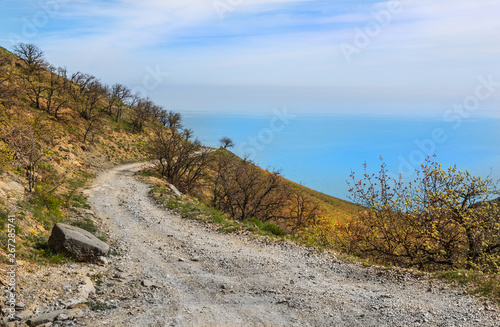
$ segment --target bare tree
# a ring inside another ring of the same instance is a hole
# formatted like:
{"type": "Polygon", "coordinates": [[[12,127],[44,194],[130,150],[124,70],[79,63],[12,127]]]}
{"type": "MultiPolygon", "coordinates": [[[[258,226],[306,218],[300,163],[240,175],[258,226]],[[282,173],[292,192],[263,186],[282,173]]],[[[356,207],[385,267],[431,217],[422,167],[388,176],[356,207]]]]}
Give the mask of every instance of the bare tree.
{"type": "Polygon", "coordinates": [[[68,100],[65,95],[64,90],[64,84],[67,83],[57,72],[56,68],[50,65],[47,69],[50,74],[50,77],[46,87],[45,88],[45,104],[44,109],[50,114],[54,115],[55,118],[58,118],[58,114],[60,109],[66,104],[67,104],[68,100]]]}
{"type": "Polygon", "coordinates": [[[62,90],[65,92],[70,93],[71,89],[71,84],[69,79],[68,74],[66,67],[58,67],[57,69],[57,73],[61,79],[60,79],[62,83],[61,84],[62,90]]]}
{"type": "Polygon", "coordinates": [[[117,83],[112,86],[109,90],[108,95],[109,100],[108,105],[106,108],[107,113],[111,115],[114,113],[115,114],[115,118],[117,122],[122,117],[124,109],[126,108],[126,101],[132,97],[132,93],[130,89],[123,85],[117,83]]]}
{"type": "Polygon", "coordinates": [[[282,217],[282,211],[287,199],[288,193],[284,186],[279,170],[271,172],[260,169],[247,160],[243,160],[231,158],[229,153],[218,154],[222,156],[215,161],[215,176],[213,182],[213,205],[218,209],[228,213],[235,219],[242,220],[249,218],[255,218],[263,221],[272,220],[276,220],[282,217]]]}
{"type": "Polygon", "coordinates": [[[26,170],[26,175],[28,182],[27,192],[33,192],[37,179],[37,169],[40,162],[44,157],[42,142],[32,129],[18,127],[16,128],[11,128],[6,137],[7,142],[14,153],[14,158],[20,167],[26,170]]]}
{"type": "Polygon", "coordinates": [[[300,230],[317,224],[321,213],[320,209],[317,203],[316,203],[299,190],[295,190],[289,197],[290,199],[287,205],[287,213],[283,216],[283,220],[290,226],[291,231],[295,233],[300,230]]]}
{"type": "Polygon", "coordinates": [[[138,98],[135,102],[131,107],[130,116],[130,120],[132,127],[133,132],[138,132],[142,131],[144,125],[147,120],[152,116],[152,112],[155,110],[155,106],[154,102],[149,99],[138,98]]]}
{"type": "Polygon", "coordinates": [[[91,75],[78,72],[72,75],[71,80],[75,85],[71,89],[72,105],[80,114],[85,120],[92,120],[99,115],[98,102],[106,96],[105,90],[97,78],[91,75]]]}
{"type": "Polygon", "coordinates": [[[13,52],[21,59],[28,69],[30,71],[34,71],[39,69],[46,64],[43,51],[35,45],[31,44],[19,43],[13,47],[13,52]]]}
{"type": "Polygon", "coordinates": [[[220,146],[223,149],[231,148],[234,147],[234,144],[232,140],[228,137],[223,137],[219,140],[220,146]]]}
{"type": "Polygon", "coordinates": [[[13,52],[20,58],[24,65],[21,66],[19,76],[23,84],[23,89],[26,93],[26,97],[33,107],[37,109],[41,109],[41,101],[44,88],[44,69],[47,65],[42,50],[33,44],[28,44],[20,43],[13,47],[13,52]]]}
{"type": "Polygon", "coordinates": [[[182,131],[172,130],[168,131],[163,127],[158,127],[155,132],[155,136],[151,142],[150,151],[158,161],[159,172],[170,182],[186,193],[191,193],[205,173],[210,156],[210,151],[203,148],[198,140],[191,140],[192,132],[186,129],[182,131]]]}
{"type": "Polygon", "coordinates": [[[181,121],[182,119],[181,114],[173,111],[168,111],[164,120],[164,124],[167,128],[175,130],[181,129],[182,125],[181,121]]]}

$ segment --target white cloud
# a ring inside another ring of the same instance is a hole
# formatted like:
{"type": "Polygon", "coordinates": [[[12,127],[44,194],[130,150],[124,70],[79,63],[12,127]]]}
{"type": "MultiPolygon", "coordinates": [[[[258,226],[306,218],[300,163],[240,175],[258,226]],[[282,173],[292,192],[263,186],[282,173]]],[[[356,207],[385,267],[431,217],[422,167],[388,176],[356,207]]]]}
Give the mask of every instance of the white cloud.
{"type": "Polygon", "coordinates": [[[353,42],[357,28],[364,29],[367,23],[374,21],[374,13],[387,8],[388,1],[339,7],[338,3],[310,0],[244,0],[231,11],[224,20],[220,20],[211,0],[150,0],[140,1],[122,0],[101,2],[82,0],[67,2],[52,31],[41,35],[38,43],[56,65],[67,65],[69,69],[90,72],[108,81],[139,83],[147,67],[160,66],[171,73],[170,84],[255,85],[296,85],[358,88],[362,93],[369,89],[390,91],[394,89],[438,95],[444,93],[464,95],[472,88],[479,75],[495,74],[500,80],[500,68],[497,63],[500,52],[500,21],[496,18],[500,9],[500,2],[488,0],[401,1],[402,13],[393,16],[390,23],[348,64],[339,49],[341,42],[353,42]]]}

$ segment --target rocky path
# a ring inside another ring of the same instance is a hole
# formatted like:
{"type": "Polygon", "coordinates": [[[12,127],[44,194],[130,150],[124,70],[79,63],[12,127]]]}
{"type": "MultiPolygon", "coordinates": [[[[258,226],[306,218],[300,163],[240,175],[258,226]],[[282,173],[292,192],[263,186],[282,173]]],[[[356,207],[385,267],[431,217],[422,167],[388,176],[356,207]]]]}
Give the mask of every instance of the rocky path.
{"type": "Polygon", "coordinates": [[[117,241],[116,248],[120,254],[113,257],[107,267],[107,276],[101,286],[97,286],[98,296],[106,298],[106,305],[113,304],[116,308],[98,313],[84,322],[89,326],[338,326],[500,326],[500,315],[495,309],[444,284],[403,273],[360,266],[339,261],[331,254],[319,254],[290,243],[278,244],[245,236],[220,234],[198,222],[185,220],[158,206],[148,196],[148,186],[138,180],[135,175],[142,165],[134,164],[116,168],[99,174],[89,193],[89,198],[96,215],[103,221],[111,239],[117,241]]]}

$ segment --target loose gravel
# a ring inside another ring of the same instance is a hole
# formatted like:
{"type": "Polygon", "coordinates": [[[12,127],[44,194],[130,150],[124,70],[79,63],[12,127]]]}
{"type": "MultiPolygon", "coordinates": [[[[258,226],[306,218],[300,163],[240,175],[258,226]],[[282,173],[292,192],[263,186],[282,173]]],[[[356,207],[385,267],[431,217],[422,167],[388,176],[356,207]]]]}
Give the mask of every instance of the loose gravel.
{"type": "Polygon", "coordinates": [[[100,173],[88,193],[93,209],[114,244],[114,254],[106,265],[102,282],[96,285],[97,293],[90,298],[103,308],[82,323],[90,326],[350,326],[500,326],[500,315],[493,305],[465,294],[462,290],[408,271],[363,266],[338,260],[334,253],[320,253],[289,242],[278,242],[252,236],[220,233],[205,223],[184,219],[157,204],[148,195],[149,187],[138,179],[136,175],[145,165],[131,164],[100,173]]]}

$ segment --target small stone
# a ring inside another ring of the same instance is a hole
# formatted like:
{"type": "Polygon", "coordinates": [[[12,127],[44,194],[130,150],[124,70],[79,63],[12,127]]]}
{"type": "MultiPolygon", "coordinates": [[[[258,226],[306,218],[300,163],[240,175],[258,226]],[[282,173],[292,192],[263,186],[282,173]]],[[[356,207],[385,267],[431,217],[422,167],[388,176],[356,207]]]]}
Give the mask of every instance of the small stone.
{"type": "Polygon", "coordinates": [[[68,285],[65,285],[61,288],[65,291],[68,292],[72,292],[72,290],[71,285],[67,284],[68,285]]]}
{"type": "Polygon", "coordinates": [[[150,287],[154,286],[154,283],[151,281],[146,279],[142,281],[142,285],[145,287],[150,287]]]}
{"type": "Polygon", "coordinates": [[[103,256],[100,256],[96,258],[96,264],[103,266],[107,264],[108,264],[108,260],[107,258],[103,256]]]}
{"type": "Polygon", "coordinates": [[[77,303],[79,304],[73,304],[69,306],[68,305],[68,309],[78,309],[76,308],[84,310],[89,311],[89,309],[88,305],[81,303],[77,303]]]}
{"type": "Polygon", "coordinates": [[[19,302],[15,304],[15,310],[18,311],[22,311],[26,309],[26,305],[24,303],[20,302],[19,302]]]}
{"type": "Polygon", "coordinates": [[[70,316],[68,314],[62,313],[60,314],[56,317],[56,320],[62,321],[70,319],[70,316]]]}

